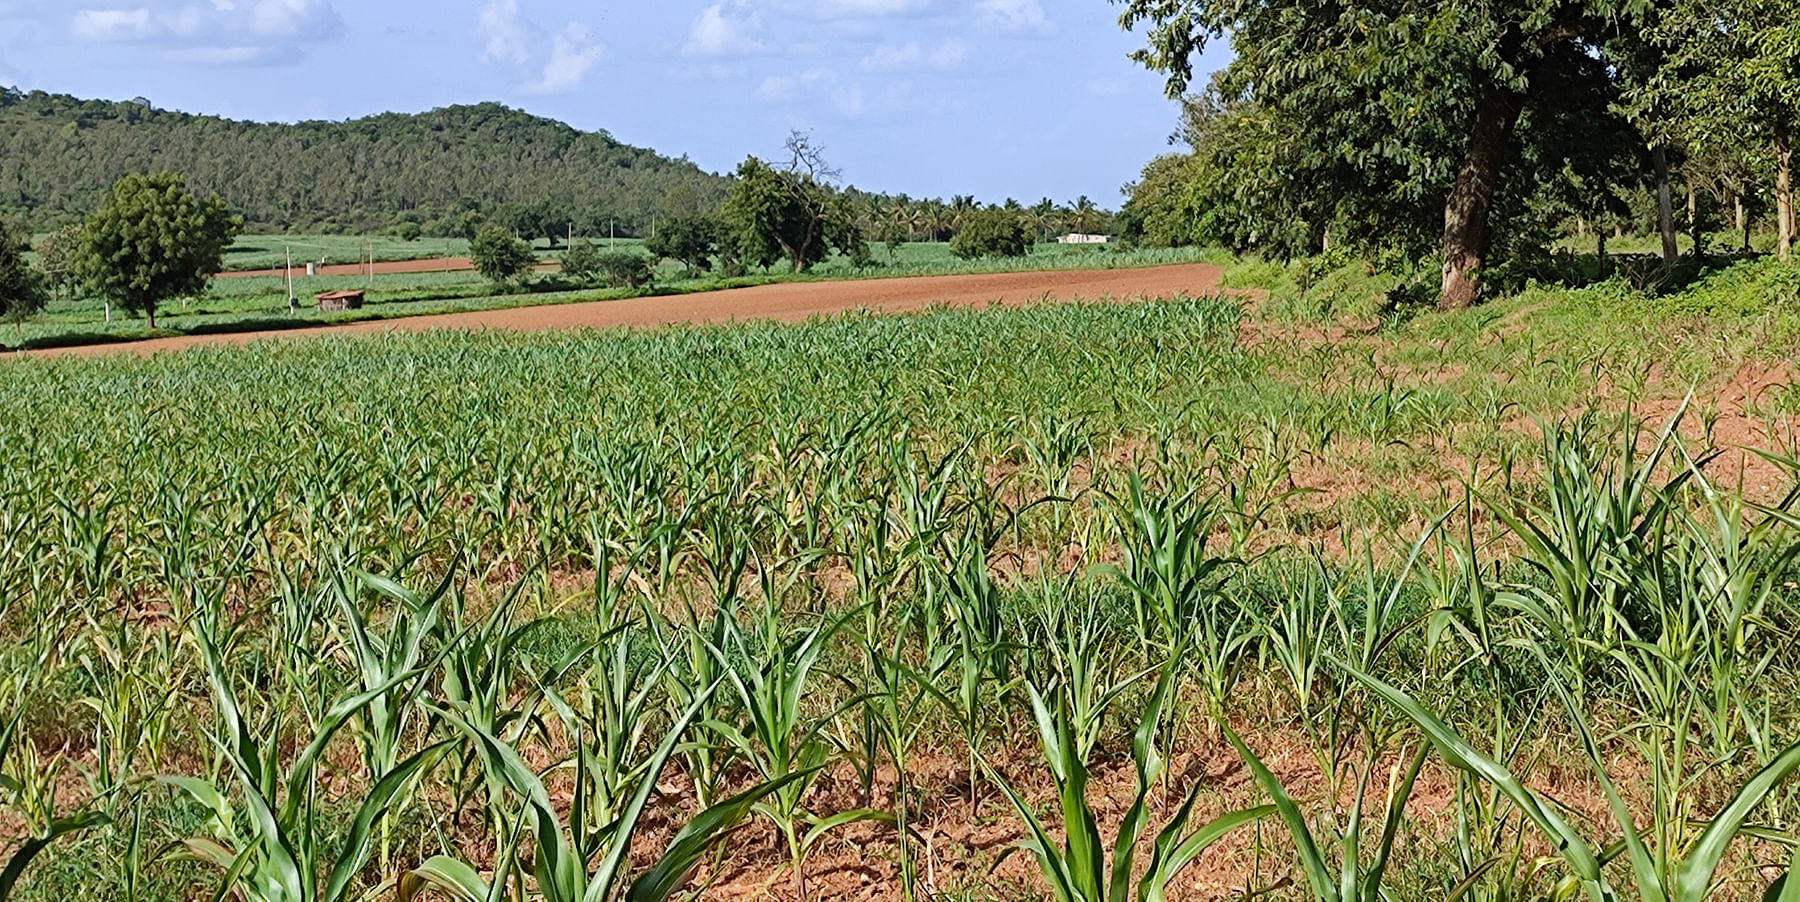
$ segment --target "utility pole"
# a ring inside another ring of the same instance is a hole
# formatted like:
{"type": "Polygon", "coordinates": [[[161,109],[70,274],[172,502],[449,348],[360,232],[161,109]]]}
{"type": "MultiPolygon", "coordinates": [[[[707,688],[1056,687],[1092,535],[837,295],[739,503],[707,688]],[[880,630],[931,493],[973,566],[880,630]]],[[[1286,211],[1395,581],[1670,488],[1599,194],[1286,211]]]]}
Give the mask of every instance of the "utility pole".
{"type": "Polygon", "coordinates": [[[288,300],[288,306],[290,314],[297,312],[298,308],[294,294],[291,247],[284,245],[284,251],[286,264],[285,270],[288,300]]]}
{"type": "Polygon", "coordinates": [[[614,220],[609,217],[609,250],[616,248],[616,232],[614,220]]]}

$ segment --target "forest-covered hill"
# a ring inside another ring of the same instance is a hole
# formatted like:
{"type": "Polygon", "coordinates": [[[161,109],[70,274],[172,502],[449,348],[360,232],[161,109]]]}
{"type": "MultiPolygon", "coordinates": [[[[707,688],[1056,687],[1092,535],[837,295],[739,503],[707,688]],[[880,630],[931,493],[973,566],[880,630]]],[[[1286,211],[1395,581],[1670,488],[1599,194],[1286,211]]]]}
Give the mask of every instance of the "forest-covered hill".
{"type": "Polygon", "coordinates": [[[186,174],[194,187],[219,193],[257,229],[365,231],[414,221],[429,233],[455,233],[466,211],[515,216],[524,209],[600,234],[612,219],[625,234],[647,228],[652,219],[710,209],[723,198],[728,181],[690,163],[620,143],[604,132],[589,133],[497,104],[449,107],[421,114],[385,114],[346,122],[252,123],[159,110],[147,101],[89,101],[63,95],[0,89],[0,213],[19,215],[40,230],[75,221],[92,209],[115,180],[128,172],[175,170],[186,174]]]}

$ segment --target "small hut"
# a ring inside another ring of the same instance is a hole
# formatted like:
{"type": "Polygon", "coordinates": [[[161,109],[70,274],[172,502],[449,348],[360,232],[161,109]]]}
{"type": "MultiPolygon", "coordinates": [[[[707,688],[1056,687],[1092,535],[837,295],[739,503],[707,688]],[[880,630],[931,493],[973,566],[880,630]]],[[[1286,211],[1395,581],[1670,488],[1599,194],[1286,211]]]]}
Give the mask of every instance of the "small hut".
{"type": "Polygon", "coordinates": [[[316,296],[317,310],[321,312],[330,312],[361,309],[364,303],[365,292],[360,290],[344,291],[323,293],[316,296]]]}

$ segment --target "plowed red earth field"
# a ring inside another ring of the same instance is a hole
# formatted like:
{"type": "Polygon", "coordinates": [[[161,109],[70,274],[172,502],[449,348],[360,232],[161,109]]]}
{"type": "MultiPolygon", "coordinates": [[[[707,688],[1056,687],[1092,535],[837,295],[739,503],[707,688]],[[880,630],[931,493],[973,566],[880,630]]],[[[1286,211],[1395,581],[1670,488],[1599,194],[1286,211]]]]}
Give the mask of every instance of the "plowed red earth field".
{"type": "Polygon", "coordinates": [[[1206,263],[1148,268],[1087,271],[1060,271],[779,284],[692,294],[468,312],[269,331],[186,336],[121,343],[50,349],[33,353],[46,355],[126,353],[148,354],[205,345],[238,344],[273,338],[291,339],[325,335],[437,329],[502,329],[522,331],[584,328],[641,327],[756,320],[800,321],[815,316],[862,310],[896,313],[936,306],[980,308],[998,304],[1020,305],[1033,302],[1164,297],[1177,294],[1197,295],[1218,290],[1221,268],[1206,263]]]}

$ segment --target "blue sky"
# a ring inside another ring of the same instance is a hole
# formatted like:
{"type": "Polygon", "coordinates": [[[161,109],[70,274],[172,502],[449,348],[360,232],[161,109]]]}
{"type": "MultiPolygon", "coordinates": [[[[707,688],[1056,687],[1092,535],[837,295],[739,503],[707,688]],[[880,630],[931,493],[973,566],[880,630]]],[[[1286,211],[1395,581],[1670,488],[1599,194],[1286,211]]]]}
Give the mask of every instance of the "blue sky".
{"type": "Polygon", "coordinates": [[[1140,40],[1116,27],[1118,7],[1102,0],[698,0],[690,2],[572,2],[568,0],[0,0],[0,82],[92,98],[148,97],[160,107],[258,120],[334,119],[494,100],[691,160],[710,170],[728,171],[747,154],[775,155],[790,128],[809,129],[847,181],[868,189],[925,197],[969,193],[986,200],[1088,197],[1111,208],[1148,158],[1165,151],[1177,111],[1162,95],[1160,79],[1125,58],[1140,40]]]}

